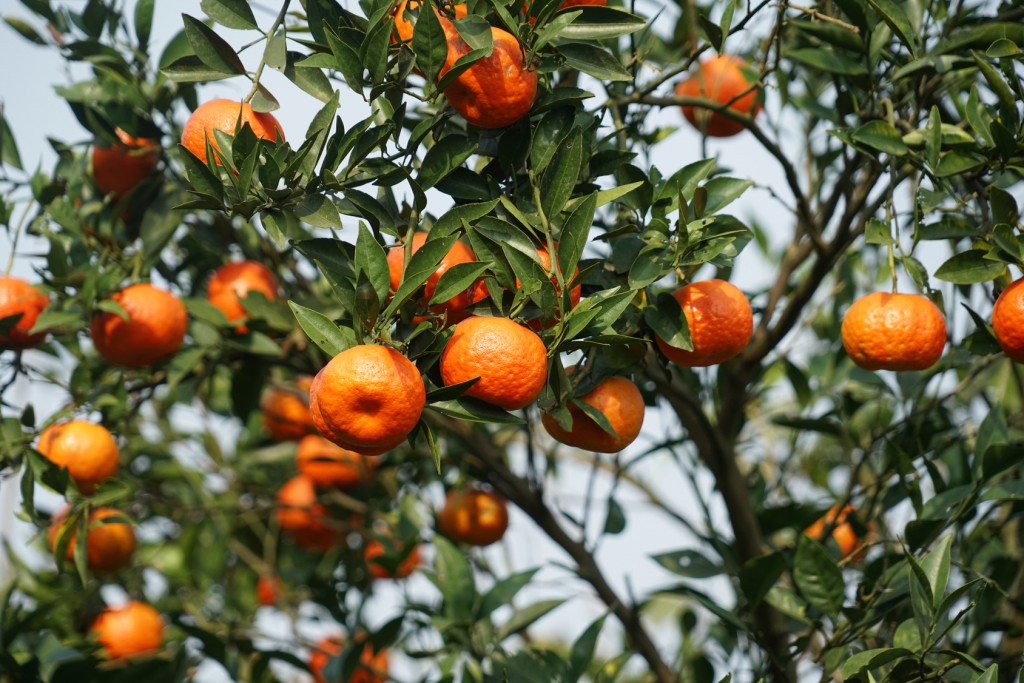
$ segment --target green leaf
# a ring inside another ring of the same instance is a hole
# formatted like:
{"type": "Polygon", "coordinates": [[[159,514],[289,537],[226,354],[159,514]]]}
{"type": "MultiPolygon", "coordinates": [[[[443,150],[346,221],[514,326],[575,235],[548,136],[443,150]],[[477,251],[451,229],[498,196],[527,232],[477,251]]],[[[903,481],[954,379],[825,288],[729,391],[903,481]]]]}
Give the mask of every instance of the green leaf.
{"type": "Polygon", "coordinates": [[[703,579],[721,575],[724,571],[723,567],[712,562],[708,557],[709,553],[691,549],[686,549],[652,556],[653,560],[672,573],[688,578],[703,579]]]}
{"type": "Polygon", "coordinates": [[[342,329],[332,321],[321,313],[290,301],[288,302],[299,324],[310,339],[326,353],[332,357],[355,345],[355,339],[351,332],[342,329]]]}
{"type": "Polygon", "coordinates": [[[891,0],[868,0],[868,2],[885,22],[900,39],[913,57],[917,56],[916,36],[909,18],[901,7],[891,0]]]}
{"type": "Polygon", "coordinates": [[[462,165],[477,149],[478,143],[469,137],[459,134],[449,134],[441,139],[427,151],[420,166],[418,178],[423,190],[427,190],[435,185],[457,167],[462,165]]]}
{"type": "Polygon", "coordinates": [[[412,41],[412,48],[416,56],[416,64],[424,74],[428,82],[437,83],[438,75],[445,62],[448,52],[448,46],[445,34],[431,0],[424,0],[420,5],[419,15],[415,24],[412,41]]]}
{"type": "Polygon", "coordinates": [[[392,315],[397,308],[406,302],[429,278],[436,271],[439,264],[457,240],[459,235],[455,234],[440,236],[440,232],[435,224],[435,230],[432,230],[421,248],[415,251],[410,258],[399,287],[392,300],[384,312],[385,317],[392,315]]]}
{"type": "Polygon", "coordinates": [[[360,272],[365,273],[377,296],[379,302],[385,301],[388,295],[390,287],[390,273],[387,260],[387,255],[383,248],[366,226],[361,223],[356,243],[355,264],[357,280],[360,272]]]}
{"type": "Polygon", "coordinates": [[[933,600],[933,605],[937,608],[944,598],[950,571],[952,536],[948,535],[941,539],[933,549],[921,560],[920,565],[927,579],[931,589],[933,600]]]}
{"type": "Polygon", "coordinates": [[[140,0],[136,3],[133,17],[133,21],[136,37],[141,48],[144,53],[147,49],[150,37],[154,13],[155,0],[140,0]]]}
{"type": "Polygon", "coordinates": [[[739,579],[741,588],[751,607],[756,607],[765,597],[785,571],[787,567],[786,560],[780,552],[773,552],[753,558],[745,563],[739,571],[739,579]]]}
{"type": "Polygon", "coordinates": [[[341,229],[342,224],[339,210],[329,197],[318,193],[308,195],[295,206],[295,213],[298,218],[314,227],[341,229]]]}
{"type": "Polygon", "coordinates": [[[161,69],[161,73],[171,80],[177,83],[208,82],[230,78],[233,74],[210,68],[195,55],[188,55],[180,58],[161,69]]]}
{"type": "Polygon", "coordinates": [[[427,305],[431,305],[443,303],[466,291],[489,267],[487,263],[475,261],[455,264],[446,270],[439,279],[435,291],[427,305]]]}
{"type": "Polygon", "coordinates": [[[483,597],[476,613],[478,619],[482,619],[501,607],[511,604],[513,599],[521,589],[528,585],[540,568],[534,568],[498,580],[494,585],[483,597]]]}
{"type": "Polygon", "coordinates": [[[535,173],[542,173],[546,168],[560,148],[564,139],[568,136],[572,129],[572,124],[575,119],[576,111],[574,107],[559,107],[546,113],[534,129],[532,142],[529,153],[531,167],[535,173]]]}
{"type": "Polygon", "coordinates": [[[508,620],[498,631],[496,638],[499,642],[526,629],[534,623],[564,603],[566,599],[549,599],[537,602],[521,609],[517,609],[508,620]]]}
{"type": "Polygon", "coordinates": [[[908,153],[909,149],[897,129],[887,122],[879,120],[873,120],[859,126],[851,134],[852,139],[891,155],[903,155],[908,153]]]}
{"type": "Polygon", "coordinates": [[[558,47],[559,53],[564,57],[566,66],[575,69],[604,81],[632,81],[632,76],[613,55],[606,50],[595,46],[581,43],[565,43],[558,47]]]}
{"type": "Polygon", "coordinates": [[[575,129],[563,142],[543,176],[540,184],[541,209],[550,220],[560,214],[571,195],[579,174],[583,156],[583,138],[581,130],[575,129]]]}
{"type": "Polygon", "coordinates": [[[287,64],[284,69],[284,75],[291,81],[305,92],[323,102],[331,101],[335,93],[334,88],[330,81],[320,68],[312,68],[300,66],[296,64],[305,56],[300,53],[289,50],[287,54],[287,64]]]}
{"type": "Polygon", "coordinates": [[[903,658],[914,655],[911,651],[899,648],[878,648],[857,653],[846,659],[841,668],[841,673],[844,679],[849,679],[865,671],[873,670],[903,658]]]}
{"type": "Polygon", "coordinates": [[[636,256],[630,267],[628,278],[628,283],[631,289],[639,289],[644,288],[671,273],[675,267],[675,251],[670,245],[661,243],[646,244],[636,256]]]}
{"type": "Polygon", "coordinates": [[[658,337],[671,346],[683,350],[692,351],[693,347],[685,314],[678,302],[669,293],[661,293],[658,297],[655,305],[648,306],[643,309],[643,316],[646,323],[658,337]]]}
{"type": "Polygon", "coordinates": [[[598,40],[631,34],[644,28],[647,23],[645,18],[617,8],[601,6],[585,6],[571,6],[570,12],[579,12],[573,22],[559,31],[559,37],[568,40],[598,40]]]}
{"type": "Polygon", "coordinates": [[[503,410],[480,401],[467,398],[430,402],[427,408],[447,416],[471,422],[483,424],[493,423],[506,424],[526,424],[523,419],[503,410]]]}
{"type": "Polygon", "coordinates": [[[573,645],[570,652],[568,664],[568,669],[565,679],[565,683],[574,683],[584,676],[593,661],[598,638],[608,615],[604,615],[592,623],[579,637],[573,645]]]}
{"type": "Polygon", "coordinates": [[[866,76],[868,72],[867,68],[863,62],[855,60],[842,53],[830,50],[814,48],[799,48],[785,52],[787,57],[818,70],[841,75],[858,76],[866,76]]]}
{"type": "Polygon", "coordinates": [[[245,74],[245,68],[237,54],[229,44],[201,21],[186,14],[182,14],[186,36],[195,54],[206,66],[215,71],[226,74],[245,74]]]}
{"type": "Polygon", "coordinates": [[[829,556],[821,545],[802,534],[798,540],[794,561],[793,578],[797,587],[810,604],[829,617],[837,616],[844,600],[844,582],[841,570],[829,556]]]}
{"type": "Polygon", "coordinates": [[[586,245],[597,208],[597,193],[593,193],[575,208],[563,225],[560,236],[557,250],[558,264],[561,273],[569,280],[576,269],[579,263],[586,245]]]}
{"type": "Polygon", "coordinates": [[[22,169],[22,164],[19,152],[16,145],[15,139],[7,121],[3,114],[3,109],[0,105],[0,164],[6,164],[18,169],[22,169]]]}
{"type": "Polygon", "coordinates": [[[19,18],[9,17],[4,17],[4,22],[20,35],[31,42],[43,46],[48,45],[45,39],[40,35],[28,24],[19,18]]]}
{"type": "Polygon", "coordinates": [[[956,284],[974,284],[990,281],[996,278],[1005,270],[1006,264],[986,258],[987,251],[976,249],[972,249],[954,255],[939,267],[935,274],[938,279],[956,284]]]}
{"type": "Polygon", "coordinates": [[[204,12],[217,23],[232,29],[259,29],[248,2],[244,0],[202,0],[200,4],[204,12]]]}
{"type": "Polygon", "coordinates": [[[710,180],[703,186],[708,194],[707,202],[704,209],[704,215],[712,214],[720,210],[742,195],[747,189],[753,185],[753,181],[751,180],[720,176],[710,180]]]}
{"type": "Polygon", "coordinates": [[[971,683],[995,683],[999,680],[998,671],[998,664],[991,664],[985,671],[981,673],[972,680],[971,683]]]}
{"type": "Polygon", "coordinates": [[[444,599],[443,614],[457,620],[465,620],[471,616],[476,594],[471,566],[461,551],[445,537],[436,534],[433,542],[436,550],[435,566],[438,586],[444,599]]]}
{"type": "Polygon", "coordinates": [[[616,535],[622,532],[626,527],[627,521],[624,512],[619,504],[610,496],[607,502],[607,508],[605,521],[603,529],[603,533],[610,535],[616,535]]]}

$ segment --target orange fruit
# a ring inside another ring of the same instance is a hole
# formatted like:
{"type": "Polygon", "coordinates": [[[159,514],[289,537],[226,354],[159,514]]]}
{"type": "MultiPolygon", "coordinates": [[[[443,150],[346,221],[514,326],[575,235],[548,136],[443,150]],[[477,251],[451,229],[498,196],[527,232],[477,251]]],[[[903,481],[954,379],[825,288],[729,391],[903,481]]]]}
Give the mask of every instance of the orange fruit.
{"type": "Polygon", "coordinates": [[[338,531],[328,524],[329,516],[325,507],[317,502],[316,490],[313,480],[306,476],[298,475],[281,486],[276,496],[276,512],[278,523],[283,532],[292,537],[300,546],[317,550],[327,550],[337,543],[339,536],[338,531]]]}
{"type": "Polygon", "coordinates": [[[438,515],[438,529],[447,537],[453,541],[474,546],[485,546],[495,543],[503,537],[508,526],[509,520],[507,505],[503,497],[491,492],[477,488],[468,488],[461,490],[448,492],[444,506],[438,515]]]}
{"type": "Polygon", "coordinates": [[[306,435],[299,443],[296,453],[296,462],[299,473],[308,477],[318,486],[345,489],[353,488],[371,479],[375,468],[375,460],[371,457],[365,457],[350,450],[345,449],[318,435],[306,435]]]}
{"type": "MultiPolygon", "coordinates": [[[[832,527],[831,534],[841,552],[842,560],[848,557],[862,544],[853,527],[846,519],[856,511],[852,505],[847,505],[841,509],[838,504],[833,507],[803,532],[807,536],[820,542],[825,540],[824,535],[826,527],[832,527]]],[[[863,555],[863,550],[853,558],[860,559],[863,555]]],[[[873,528],[873,524],[868,524],[869,530],[873,528]]]]}
{"type": "Polygon", "coordinates": [[[103,194],[112,194],[118,199],[126,194],[143,180],[154,173],[159,162],[159,147],[157,141],[145,138],[135,138],[118,127],[115,132],[121,143],[112,146],[98,145],[93,146],[91,156],[94,182],[98,190],[103,194]]]}
{"type": "Polygon", "coordinates": [[[37,346],[45,336],[45,332],[30,335],[29,332],[35,324],[40,314],[49,305],[49,298],[26,281],[17,277],[0,276],[0,320],[17,315],[21,316],[6,332],[0,332],[0,351],[8,349],[19,350],[37,346]]]}
{"type": "MultiPolygon", "coordinates": [[[[119,510],[108,507],[98,507],[89,515],[89,530],[86,537],[87,565],[91,571],[109,573],[120,570],[129,564],[136,545],[136,540],[133,525],[121,522],[102,523],[102,519],[124,515],[119,510]]],[[[58,533],[62,522],[68,513],[66,509],[54,518],[48,532],[48,541],[52,552],[56,551],[58,533]]],[[[73,562],[77,533],[77,529],[71,531],[66,551],[67,562],[73,562]]]]}
{"type": "Polygon", "coordinates": [[[393,572],[377,559],[388,554],[402,555],[404,549],[404,542],[393,540],[388,543],[393,547],[387,548],[379,539],[372,539],[367,542],[364,551],[364,557],[371,574],[378,579],[393,579],[400,580],[408,577],[416,570],[421,561],[421,555],[419,545],[415,546],[398,565],[393,572]]]}
{"type": "Polygon", "coordinates": [[[44,429],[38,440],[36,448],[40,453],[57,465],[68,469],[69,475],[81,492],[86,495],[91,495],[99,483],[115,475],[119,465],[119,451],[116,441],[109,431],[101,425],[81,420],[76,420],[52,425],[44,429]]]}
{"type": "Polygon", "coordinates": [[[278,121],[272,114],[254,111],[250,104],[222,98],[203,103],[194,110],[186,122],[182,131],[181,144],[206,164],[206,141],[208,137],[213,150],[221,151],[213,134],[216,129],[232,135],[236,133],[236,124],[241,127],[247,123],[257,138],[283,141],[285,137],[278,121]]]}
{"type": "MultiPolygon", "coordinates": [[[[448,102],[468,123],[483,128],[503,128],[514,123],[528,113],[533,104],[537,89],[537,75],[525,65],[522,48],[515,37],[502,29],[491,27],[493,50],[491,55],[478,61],[457,76],[443,91],[448,102]]],[[[451,22],[442,17],[441,23],[448,41],[448,51],[445,63],[440,70],[439,78],[443,77],[461,57],[471,51],[470,46],[464,42],[451,22]]]]}
{"type": "Polygon", "coordinates": [[[96,314],[92,320],[91,331],[92,340],[100,356],[112,364],[139,368],[149,366],[177,352],[181,345],[188,327],[187,309],[178,297],[171,293],[148,284],[130,285],[110,298],[123,308],[128,317],[128,322],[118,314],[104,311],[96,314]]]}
{"type": "Polygon", "coordinates": [[[547,377],[547,350],[542,340],[535,332],[506,318],[473,316],[457,324],[454,332],[445,346],[440,359],[440,369],[444,384],[448,386],[478,378],[463,394],[509,410],[524,408],[535,400],[545,385],[547,377]]]}
{"type": "MultiPolygon", "coordinates": [[[[736,113],[755,118],[762,108],[761,89],[745,71],[749,68],[745,61],[735,56],[721,55],[702,62],[696,74],[677,84],[675,90],[677,96],[708,99],[736,113]]],[[[743,124],[705,107],[688,106],[681,106],[684,117],[696,128],[708,136],[725,137],[741,133],[745,128],[743,124]]]]}
{"type": "Polygon", "coordinates": [[[262,606],[273,606],[279,601],[279,590],[281,586],[280,578],[271,574],[261,574],[257,581],[256,587],[257,601],[262,606]]]}
{"type": "Polygon", "coordinates": [[[261,409],[261,420],[271,439],[275,441],[299,440],[306,435],[316,432],[309,409],[309,390],[314,378],[307,376],[302,376],[295,381],[294,386],[269,388],[265,393],[260,405],[261,409]]]}
{"type": "MultiPolygon", "coordinates": [[[[418,0],[402,0],[397,6],[394,12],[395,25],[391,38],[391,43],[408,42],[412,40],[415,25],[422,3],[418,0]]],[[[455,18],[459,19],[467,16],[467,4],[459,3],[453,6],[455,18]]],[[[441,16],[435,5],[435,13],[441,16]]]]}
{"type": "Polygon", "coordinates": [[[869,370],[887,370],[902,371],[927,369],[936,363],[941,356],[946,342],[946,321],[940,309],[927,297],[915,294],[895,294],[876,292],[857,299],[849,308],[842,320],[841,333],[843,344],[851,360],[860,367],[869,370]]]}
{"type": "Polygon", "coordinates": [[[992,316],[992,322],[995,335],[1005,354],[1015,362],[1024,363],[1024,278],[1015,281],[1000,294],[994,306],[992,316]]]}
{"type": "MultiPolygon", "coordinates": [[[[389,657],[386,649],[375,653],[371,644],[367,642],[360,656],[360,662],[346,683],[386,683],[389,663],[389,657]]],[[[322,639],[315,646],[310,656],[309,665],[314,677],[314,683],[341,683],[340,678],[329,681],[324,676],[323,672],[330,660],[342,653],[344,640],[336,635],[335,637],[322,639]]]]}
{"type": "Polygon", "coordinates": [[[365,455],[378,455],[399,445],[417,425],[425,403],[426,395],[424,383],[417,367],[399,352],[389,347],[374,345],[358,345],[336,355],[315,377],[310,389],[310,410],[314,424],[323,436],[341,446],[365,455]]]}
{"type": "Polygon", "coordinates": [[[110,659],[114,660],[127,658],[152,652],[160,648],[163,640],[164,623],[159,613],[151,606],[145,603],[132,601],[119,608],[108,608],[101,613],[92,624],[90,629],[110,659]]]}
{"type": "MultiPolygon", "coordinates": [[[[607,453],[619,452],[635,440],[641,431],[645,413],[645,404],[641,393],[634,383],[624,377],[614,376],[602,380],[594,389],[579,397],[580,401],[600,411],[614,430],[617,436],[613,436],[574,404],[570,403],[568,408],[572,418],[572,428],[567,431],[560,426],[548,412],[541,415],[542,423],[548,433],[560,443],[586,450],[607,453]]],[[[576,367],[569,367],[566,372],[571,375],[576,367]]]]}
{"type": "Polygon", "coordinates": [[[753,319],[751,307],[744,294],[731,283],[717,279],[688,283],[671,294],[681,306],[688,324],[693,350],[689,351],[673,347],[656,335],[655,340],[658,347],[666,357],[677,364],[689,367],[702,367],[725,362],[742,352],[750,341],[753,331],[753,319]]]}
{"type": "MultiPolygon", "coordinates": [[[[456,242],[442,259],[435,270],[424,283],[423,303],[424,307],[434,294],[440,277],[453,266],[457,264],[476,261],[475,255],[469,247],[460,242],[456,242]]],[[[471,305],[471,287],[444,302],[431,306],[429,310],[437,314],[444,314],[447,324],[457,323],[467,317],[466,308],[471,305]]],[[[396,292],[402,282],[405,259],[405,245],[397,245],[390,248],[387,257],[389,270],[391,291],[396,292]]],[[[412,236],[410,257],[422,247],[428,237],[426,232],[417,232],[412,236]]]]}
{"type": "MultiPolygon", "coordinates": [[[[272,301],[278,297],[279,282],[271,270],[259,262],[248,260],[243,262],[228,263],[218,269],[210,279],[207,289],[207,297],[211,304],[221,311],[232,325],[245,318],[246,312],[241,301],[250,292],[259,292],[272,301]]],[[[245,325],[237,325],[236,330],[240,335],[249,331],[245,325]]]]}

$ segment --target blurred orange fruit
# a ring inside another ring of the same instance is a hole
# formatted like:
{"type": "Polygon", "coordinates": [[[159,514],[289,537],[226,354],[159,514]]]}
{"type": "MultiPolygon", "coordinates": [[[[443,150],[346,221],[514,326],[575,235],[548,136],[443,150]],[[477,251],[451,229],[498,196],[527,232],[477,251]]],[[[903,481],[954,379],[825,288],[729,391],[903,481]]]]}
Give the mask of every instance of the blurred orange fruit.
{"type": "Polygon", "coordinates": [[[131,136],[118,127],[115,132],[121,143],[109,146],[103,145],[93,145],[91,156],[94,182],[98,190],[103,194],[113,194],[117,199],[126,194],[146,178],[154,173],[159,162],[159,146],[156,140],[131,136]]]}
{"type": "Polygon", "coordinates": [[[80,491],[86,495],[91,495],[99,483],[114,476],[117,472],[119,464],[119,451],[116,441],[109,431],[101,425],[81,420],[54,424],[44,429],[38,440],[36,448],[39,452],[58,466],[67,468],[70,476],[80,491]]]}
{"type": "Polygon", "coordinates": [[[37,346],[45,336],[45,332],[29,334],[40,314],[49,304],[49,298],[43,293],[24,280],[16,277],[0,276],[0,319],[11,317],[20,314],[20,318],[5,332],[0,332],[0,350],[12,349],[20,350],[37,346]]]}
{"type": "Polygon", "coordinates": [[[379,559],[390,554],[401,555],[404,550],[404,543],[397,540],[388,540],[392,548],[387,548],[379,539],[369,539],[364,550],[364,557],[371,574],[377,579],[394,579],[398,580],[406,578],[415,572],[421,561],[421,556],[419,545],[414,546],[398,565],[393,572],[384,565],[379,559]]]}
{"type": "MultiPolygon", "coordinates": [[[[395,24],[391,39],[392,44],[412,41],[414,29],[422,4],[420,0],[402,0],[397,6],[394,13],[395,24]]],[[[463,3],[456,3],[453,8],[455,18],[459,19],[467,16],[467,5],[463,3]]],[[[435,13],[440,14],[435,5],[435,13]]]]}
{"type": "Polygon", "coordinates": [[[281,586],[281,582],[280,578],[272,574],[261,574],[257,580],[256,589],[257,601],[262,606],[273,606],[279,601],[279,591],[281,586]]]}
{"type": "MultiPolygon", "coordinates": [[[[387,649],[374,653],[371,643],[367,642],[361,654],[359,663],[351,676],[347,679],[347,683],[386,683],[389,660],[387,649]]],[[[343,652],[344,640],[338,636],[320,640],[315,646],[310,656],[309,665],[314,677],[314,683],[342,683],[340,679],[329,680],[325,678],[323,672],[330,660],[343,652]]]]}
{"type": "MultiPolygon", "coordinates": [[[[701,62],[698,73],[677,84],[675,91],[678,97],[702,98],[710,100],[738,114],[755,118],[761,109],[761,90],[745,72],[748,68],[747,63],[739,57],[722,55],[701,62]]],[[[741,133],[745,128],[743,124],[711,109],[686,105],[682,107],[683,116],[696,128],[708,136],[725,137],[741,133]]]]}
{"type": "MultiPolygon", "coordinates": [[[[207,297],[211,304],[221,311],[231,324],[235,324],[247,315],[241,301],[251,292],[259,292],[272,302],[278,297],[279,283],[273,272],[263,264],[256,261],[247,260],[226,264],[219,268],[210,279],[207,289],[207,297]]],[[[238,325],[236,331],[241,335],[249,331],[245,325],[238,325]]]]}
{"type": "Polygon", "coordinates": [[[295,381],[293,386],[280,387],[272,386],[265,393],[261,402],[261,420],[271,439],[275,441],[297,440],[308,434],[315,433],[316,429],[313,423],[309,407],[309,390],[312,384],[313,378],[309,376],[302,376],[295,381]]]}
{"type": "MultiPolygon", "coordinates": [[[[90,571],[112,573],[128,566],[136,546],[136,538],[132,524],[116,522],[103,523],[102,520],[123,515],[122,511],[109,507],[98,507],[89,516],[89,530],[86,536],[87,566],[90,571]]],[[[65,509],[53,519],[48,531],[48,541],[52,552],[56,552],[58,531],[69,510],[65,509]]],[[[77,535],[77,528],[71,531],[66,551],[66,557],[69,562],[73,562],[77,535]]]]}
{"type": "MultiPolygon", "coordinates": [[[[826,527],[832,527],[831,536],[839,547],[842,559],[846,559],[861,545],[861,541],[858,537],[854,528],[847,520],[850,515],[855,513],[855,508],[851,505],[847,505],[841,508],[838,504],[831,508],[820,518],[804,531],[805,535],[817,541],[821,542],[825,540],[824,536],[826,527]]],[[[854,559],[859,559],[864,555],[862,550],[854,559]]],[[[873,525],[869,525],[869,532],[873,525]]]]}
{"type": "Polygon", "coordinates": [[[325,507],[317,501],[317,495],[313,480],[306,476],[298,475],[281,486],[276,496],[276,512],[278,523],[282,531],[294,539],[298,545],[315,550],[327,550],[337,543],[340,535],[336,529],[329,525],[329,516],[325,507]]]}
{"type": "Polygon", "coordinates": [[[318,435],[306,435],[299,443],[296,453],[296,462],[299,473],[308,477],[318,486],[349,489],[367,482],[372,478],[375,467],[375,458],[363,456],[350,450],[341,447],[318,435]]]}
{"type": "Polygon", "coordinates": [[[439,531],[453,541],[474,546],[485,546],[495,543],[503,537],[508,527],[509,519],[507,504],[504,498],[492,492],[477,488],[465,488],[467,489],[448,491],[445,504],[437,518],[439,531]]]}
{"type": "Polygon", "coordinates": [[[159,649],[163,643],[164,623],[159,613],[151,606],[145,603],[133,601],[117,608],[107,608],[92,624],[90,629],[110,659],[115,660],[133,657],[150,653],[159,649]]]}

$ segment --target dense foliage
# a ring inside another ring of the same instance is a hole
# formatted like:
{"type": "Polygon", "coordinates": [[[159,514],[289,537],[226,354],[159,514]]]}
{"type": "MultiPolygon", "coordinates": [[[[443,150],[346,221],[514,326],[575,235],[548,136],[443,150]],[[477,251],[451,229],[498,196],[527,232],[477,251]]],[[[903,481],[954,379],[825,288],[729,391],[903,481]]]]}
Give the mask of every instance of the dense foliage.
{"type": "MultiPolygon", "coordinates": [[[[52,169],[22,168],[17,140],[52,132],[0,127],[0,220],[13,253],[24,231],[49,248],[32,262],[49,303],[30,331],[47,333],[38,349],[0,354],[3,386],[25,377],[60,388],[63,405],[17,405],[3,396],[0,472],[22,476],[21,518],[37,525],[43,549],[51,512],[33,504],[38,486],[63,494],[72,504],[56,542],[59,561],[38,572],[7,548],[19,571],[0,602],[0,681],[179,681],[201,661],[216,661],[237,681],[280,681],[306,667],[309,641],[265,643],[254,632],[258,580],[276,577],[275,609],[295,620],[301,604],[316,603],[350,636],[324,672],[348,681],[366,644],[412,655],[419,681],[578,681],[1024,681],[1024,519],[1022,469],[1024,375],[992,335],[991,308],[1024,261],[1019,209],[1024,169],[1024,10],[1018,2],[890,0],[648,2],[608,7],[470,0],[464,19],[447,3],[424,1],[410,41],[395,40],[395,2],[284,1],[270,14],[241,0],[207,0],[167,45],[151,43],[154,0],[24,1],[4,19],[21,36],[88,67],[87,78],[58,87],[93,145],[50,139],[59,160],[52,169]],[[376,460],[375,472],[352,489],[319,491],[332,531],[325,544],[282,532],[274,496],[295,473],[295,441],[270,439],[260,398],[319,372],[336,354],[361,344],[384,344],[413,360],[426,385],[426,409],[408,439],[376,460]],[[574,595],[529,602],[517,598],[537,571],[497,576],[484,554],[434,532],[440,492],[478,483],[516,505],[561,551],[560,561],[608,610],[572,643],[530,639],[530,627],[574,595]],[[470,383],[445,384],[439,363],[453,330],[441,304],[471,290],[470,312],[531,323],[547,347],[548,381],[532,406],[510,412],[465,395],[470,383]],[[842,316],[856,298],[897,287],[933,299],[947,319],[948,342],[938,363],[922,372],[869,371],[852,363],[841,342],[842,316]],[[768,286],[744,293],[753,307],[753,335],[738,356],[706,368],[671,363],[653,339],[690,350],[699,331],[670,293],[685,282],[724,279],[761,263],[771,271],[768,286]],[[131,368],[96,353],[96,316],[128,317],[112,294],[144,281],[180,296],[189,314],[186,341],[169,357],[131,368]],[[539,85],[530,113],[501,129],[471,126],[449,106],[455,80],[499,49],[492,25],[513,35],[539,85]],[[668,429],[648,427],[640,447],[609,455],[565,447],[548,437],[539,414],[566,428],[584,415],[611,430],[603,413],[576,399],[612,375],[630,378],[668,429]],[[254,124],[206,140],[206,162],[177,144],[190,111],[206,100],[202,83],[237,78],[256,112],[271,112],[307,95],[323,103],[307,130],[256,133],[254,124]],[[677,125],[700,137],[678,109],[708,107],[774,164],[767,178],[707,157],[656,168],[650,158],[677,125]],[[44,427],[75,418],[104,424],[118,439],[121,469],[90,494],[40,452],[44,427]],[[110,662],[87,629],[101,609],[105,583],[156,606],[170,628],[153,656],[110,662]],[[603,535],[649,533],[680,538],[679,550],[653,558],[666,570],[663,589],[641,596],[617,590],[594,553],[603,535]],[[109,575],[89,570],[84,539],[91,511],[104,505],[144,530],[130,566],[109,575]],[[230,318],[206,297],[213,271],[242,258],[268,267],[284,295],[243,297],[244,318],[230,318]],[[410,599],[400,617],[382,625],[366,612],[377,589],[421,544],[433,599],[410,599]],[[157,141],[159,160],[127,191],[101,190],[93,149],[122,145],[126,136],[157,141]],[[744,57],[748,90],[714,101],[675,88],[715,52],[744,57]],[[550,490],[560,471],[581,460],[610,494],[580,518],[558,505],[550,490]],[[744,192],[784,208],[789,222],[770,225],[728,212],[744,192]],[[692,491],[666,498],[639,472],[655,460],[693,482],[692,491]],[[430,235],[392,283],[387,249],[421,229],[430,235]],[[422,289],[457,239],[474,254],[422,289]],[[641,530],[622,493],[639,494],[658,515],[641,530]],[[271,93],[259,80],[268,68],[287,75],[293,91],[271,93]],[[370,116],[358,121],[340,105],[341,93],[367,101],[370,116]],[[468,47],[456,61],[448,55],[453,30],[468,47]],[[730,106],[753,92],[763,112],[730,106]],[[623,638],[597,640],[615,622],[623,638]]],[[[0,320],[10,341],[18,314],[0,320]]]]}

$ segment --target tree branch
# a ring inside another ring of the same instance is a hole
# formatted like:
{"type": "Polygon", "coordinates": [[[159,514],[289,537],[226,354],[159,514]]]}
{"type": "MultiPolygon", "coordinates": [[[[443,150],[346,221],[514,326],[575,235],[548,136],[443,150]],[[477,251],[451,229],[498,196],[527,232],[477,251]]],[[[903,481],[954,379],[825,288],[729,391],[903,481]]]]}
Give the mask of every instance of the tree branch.
{"type": "Polygon", "coordinates": [[[636,606],[625,602],[611,587],[591,553],[582,542],[572,538],[553,514],[540,493],[531,488],[528,481],[512,472],[504,460],[504,452],[484,434],[472,428],[469,424],[434,414],[424,414],[430,422],[462,441],[471,453],[466,458],[476,458],[491,475],[491,482],[495,489],[522,510],[560,547],[576,562],[579,576],[593,587],[598,596],[623,625],[636,652],[644,658],[658,683],[676,683],[677,677],[662,657],[642,622],[636,606]]]}

